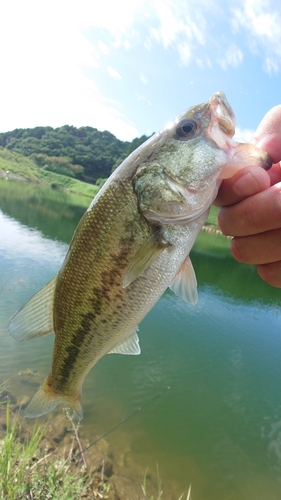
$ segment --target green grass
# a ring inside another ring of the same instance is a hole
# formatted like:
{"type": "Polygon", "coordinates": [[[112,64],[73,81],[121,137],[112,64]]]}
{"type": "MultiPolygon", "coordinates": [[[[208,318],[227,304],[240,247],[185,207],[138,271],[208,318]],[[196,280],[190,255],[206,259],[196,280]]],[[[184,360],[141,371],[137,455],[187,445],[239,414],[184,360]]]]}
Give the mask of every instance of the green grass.
{"type": "Polygon", "coordinates": [[[217,219],[220,208],[215,206],[211,206],[209,215],[207,220],[197,238],[193,247],[193,251],[194,251],[227,257],[230,257],[230,238],[223,235],[219,228],[217,219]]]}
{"type": "Polygon", "coordinates": [[[206,225],[218,229],[217,216],[220,209],[221,208],[212,205],[210,211],[207,221],[206,220],[206,225]]]}
{"type": "MultiPolygon", "coordinates": [[[[157,481],[157,491],[158,489],[156,496],[150,496],[148,492],[147,482],[147,478],[148,468],[146,470],[143,477],[143,481],[141,485],[141,489],[143,494],[143,496],[142,500],[164,500],[162,485],[162,479],[161,481],[159,470],[158,463],[156,463],[157,481]]],[[[186,500],[191,500],[191,484],[187,493],[187,495],[186,500]]],[[[179,498],[178,500],[184,500],[184,492],[179,498]]]]}
{"type": "Polygon", "coordinates": [[[0,170],[4,172],[9,172],[14,175],[26,180],[50,185],[55,188],[64,189],[73,192],[88,196],[93,198],[97,194],[99,187],[91,184],[85,183],[76,179],[42,169],[37,167],[33,161],[22,155],[0,147],[0,170]]]}
{"type": "Polygon", "coordinates": [[[11,424],[10,419],[10,412],[9,405],[8,403],[6,413],[6,431],[4,439],[0,442],[0,490],[1,498],[13,499],[20,498],[20,495],[25,494],[28,490],[28,486],[27,469],[32,460],[35,456],[39,444],[44,434],[44,430],[39,432],[39,428],[35,426],[32,434],[28,442],[24,445],[19,441],[17,440],[18,426],[16,419],[11,424]]]}
{"type": "Polygon", "coordinates": [[[9,402],[6,409],[5,437],[0,441],[0,500],[76,500],[82,498],[88,499],[97,498],[104,499],[108,498],[109,486],[105,481],[99,481],[99,485],[94,485],[94,481],[87,472],[84,465],[78,467],[71,462],[73,448],[72,446],[66,458],[56,456],[52,453],[47,453],[42,444],[43,439],[46,431],[46,427],[40,428],[36,423],[29,437],[24,439],[25,432],[23,432],[17,417],[11,418],[9,402]]]}

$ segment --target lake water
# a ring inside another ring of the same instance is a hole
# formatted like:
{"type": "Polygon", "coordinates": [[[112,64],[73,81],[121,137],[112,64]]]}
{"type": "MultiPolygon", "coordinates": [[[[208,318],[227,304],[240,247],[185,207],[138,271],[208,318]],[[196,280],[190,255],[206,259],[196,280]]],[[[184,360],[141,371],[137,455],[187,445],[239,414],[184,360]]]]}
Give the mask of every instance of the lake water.
{"type": "MultiPolygon", "coordinates": [[[[113,427],[124,418],[162,392],[160,396],[106,437],[119,472],[131,469],[141,475],[148,466],[153,475],[157,462],[164,489],[176,499],[192,485],[192,500],[281,500],[281,291],[268,286],[259,279],[254,268],[235,263],[226,249],[228,243],[225,238],[203,233],[191,254],[198,281],[199,301],[196,307],[185,303],[168,290],[141,324],[139,334],[142,352],[140,356],[107,355],[95,366],[86,378],[83,388],[84,414],[82,429],[90,442],[113,427]]],[[[48,374],[51,364],[53,335],[18,344],[7,334],[7,324],[12,314],[53,277],[60,267],[75,227],[88,204],[89,199],[25,183],[18,183],[2,179],[0,186],[0,383],[10,378],[11,388],[17,397],[30,398],[37,388],[25,384],[17,374],[28,369],[36,371],[41,382],[48,374]]]]}

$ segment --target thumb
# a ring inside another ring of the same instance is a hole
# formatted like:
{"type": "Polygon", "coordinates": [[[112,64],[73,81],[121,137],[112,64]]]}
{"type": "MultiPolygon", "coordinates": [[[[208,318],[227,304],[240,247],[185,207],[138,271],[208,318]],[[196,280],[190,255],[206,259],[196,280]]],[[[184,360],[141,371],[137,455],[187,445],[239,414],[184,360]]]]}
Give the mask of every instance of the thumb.
{"type": "Polygon", "coordinates": [[[261,149],[266,151],[271,157],[274,163],[278,163],[281,159],[281,105],[277,105],[270,110],[268,112],[264,117],[258,127],[255,133],[251,142],[261,149]]]}

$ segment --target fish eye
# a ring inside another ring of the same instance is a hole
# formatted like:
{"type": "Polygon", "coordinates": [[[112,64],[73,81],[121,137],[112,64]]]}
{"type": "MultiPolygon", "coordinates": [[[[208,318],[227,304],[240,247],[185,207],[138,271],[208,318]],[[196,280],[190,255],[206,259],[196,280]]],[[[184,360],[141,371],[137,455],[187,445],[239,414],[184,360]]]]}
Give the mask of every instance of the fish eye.
{"type": "Polygon", "coordinates": [[[194,120],[190,119],[188,120],[184,119],[179,122],[176,129],[176,135],[180,138],[188,138],[194,135],[198,128],[197,122],[194,120]]]}

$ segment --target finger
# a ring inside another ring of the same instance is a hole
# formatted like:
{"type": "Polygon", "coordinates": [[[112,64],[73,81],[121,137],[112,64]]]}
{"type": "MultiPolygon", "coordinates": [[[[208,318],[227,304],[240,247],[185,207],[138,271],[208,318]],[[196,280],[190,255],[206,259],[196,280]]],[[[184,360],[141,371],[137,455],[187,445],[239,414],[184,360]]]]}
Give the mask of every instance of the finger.
{"type": "MultiPolygon", "coordinates": [[[[268,172],[269,178],[270,176],[271,185],[281,182],[281,161],[280,163],[274,164],[268,172]]],[[[280,140],[281,142],[281,137],[280,140]]]]}
{"type": "Polygon", "coordinates": [[[275,164],[281,160],[281,143],[280,139],[281,135],[281,105],[279,105],[274,107],[265,115],[254,134],[252,142],[258,147],[266,151],[271,157],[275,164]]]}
{"type": "Polygon", "coordinates": [[[279,288],[281,288],[281,261],[278,262],[270,263],[271,264],[259,265],[257,269],[259,276],[266,282],[272,286],[279,288]]]}
{"type": "Polygon", "coordinates": [[[214,204],[218,206],[222,206],[231,205],[238,202],[263,190],[268,188],[270,185],[270,178],[268,172],[260,168],[252,167],[247,167],[237,172],[233,177],[223,181],[214,204]]]}
{"type": "Polygon", "coordinates": [[[230,249],[233,256],[237,261],[249,264],[259,265],[264,264],[272,263],[277,261],[281,261],[281,228],[276,230],[266,232],[255,235],[235,238],[231,241],[230,249]]]}
{"type": "Polygon", "coordinates": [[[281,222],[281,182],[265,190],[243,200],[238,204],[222,208],[218,215],[218,220],[221,231],[226,235],[237,236],[246,236],[260,233],[280,228],[281,222]]]}

